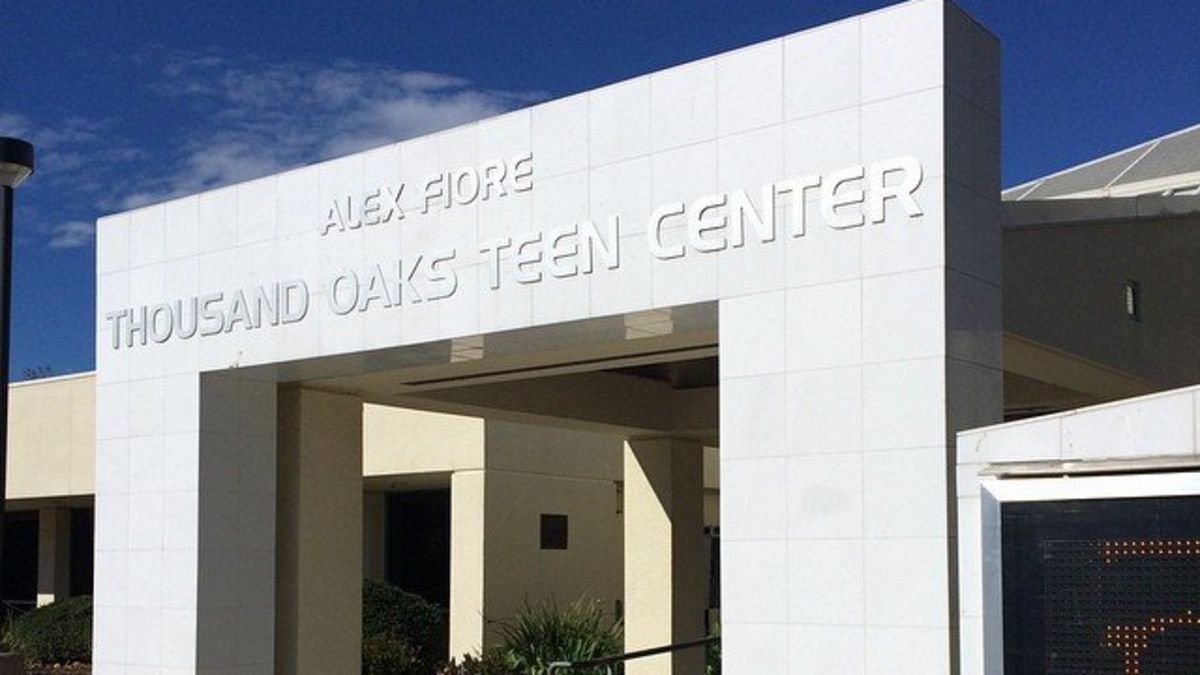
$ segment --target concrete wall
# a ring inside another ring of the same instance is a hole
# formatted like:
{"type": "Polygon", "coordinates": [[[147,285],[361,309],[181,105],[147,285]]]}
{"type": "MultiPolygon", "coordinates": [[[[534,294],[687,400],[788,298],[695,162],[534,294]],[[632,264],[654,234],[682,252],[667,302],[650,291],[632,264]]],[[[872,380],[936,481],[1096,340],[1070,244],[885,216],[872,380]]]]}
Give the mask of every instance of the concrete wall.
{"type": "Polygon", "coordinates": [[[300,389],[280,391],[276,493],[277,499],[275,577],[275,673],[291,675],[324,675],[338,671],[357,672],[361,664],[363,499],[362,486],[362,402],[355,397],[300,389]]]}
{"type": "Polygon", "coordinates": [[[704,452],[703,480],[704,484],[704,526],[709,527],[720,527],[720,497],[719,492],[720,488],[719,469],[719,448],[705,447],[704,452]]]}
{"type": "MultiPolygon", "coordinates": [[[[609,435],[491,421],[487,423],[487,467],[484,473],[483,548],[484,580],[482,613],[489,622],[511,620],[528,603],[554,602],[562,606],[583,598],[597,601],[610,617],[615,616],[617,602],[623,595],[623,560],[621,502],[617,487],[621,476],[623,438],[609,435]],[[568,515],[568,547],[565,551],[540,549],[540,514],[568,515]]],[[[498,626],[491,624],[485,632],[484,645],[494,643],[498,626]]],[[[461,572],[456,563],[451,579],[461,572]]]]}
{"type": "Polygon", "coordinates": [[[91,373],[13,384],[10,389],[7,492],[7,499],[80,496],[93,495],[95,482],[95,380],[91,373]]]}
{"type": "MultiPolygon", "coordinates": [[[[706,636],[708,569],[704,535],[703,446],[695,441],[660,437],[647,439],[630,439],[625,445],[625,583],[624,600],[627,611],[624,626],[624,647],[628,652],[697,640],[706,636]]],[[[704,651],[687,650],[643,659],[625,665],[628,675],[663,675],[697,673],[704,671],[704,651]]]]}
{"type": "MultiPolygon", "coordinates": [[[[610,617],[615,617],[616,603],[622,598],[622,522],[619,512],[619,498],[613,481],[547,476],[521,472],[489,471],[486,478],[485,575],[486,581],[484,615],[491,621],[510,621],[528,603],[550,602],[563,606],[583,598],[597,601],[610,617]],[[569,543],[567,550],[540,550],[540,514],[561,514],[569,517],[569,543]]],[[[495,639],[495,631],[489,631],[487,640],[495,639]]]]}
{"type": "Polygon", "coordinates": [[[486,424],[487,464],[488,469],[530,472],[596,479],[619,480],[622,475],[621,445],[623,440],[620,436],[555,427],[520,424],[490,419],[486,424]],[[530,452],[535,449],[541,452],[530,452]]]}
{"type": "Polygon", "coordinates": [[[366,404],[363,411],[364,476],[373,476],[448,472],[458,470],[482,468],[484,462],[484,423],[483,419],[366,404]]]}
{"type": "Polygon", "coordinates": [[[1162,389],[1188,385],[1200,381],[1200,313],[1196,313],[1195,298],[1200,297],[1200,275],[1194,272],[1195,261],[1200,258],[1200,218],[1180,218],[1149,221],[1015,228],[1004,231],[1004,330],[1148,380],[1162,389]],[[1128,280],[1138,280],[1142,293],[1142,322],[1130,322],[1125,309],[1125,285],[1128,280]]]}

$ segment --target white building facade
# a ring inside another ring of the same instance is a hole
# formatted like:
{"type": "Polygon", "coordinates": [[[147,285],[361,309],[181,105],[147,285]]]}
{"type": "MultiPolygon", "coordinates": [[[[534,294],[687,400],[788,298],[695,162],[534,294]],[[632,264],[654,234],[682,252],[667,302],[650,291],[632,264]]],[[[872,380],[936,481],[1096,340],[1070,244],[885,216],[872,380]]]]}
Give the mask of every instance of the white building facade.
{"type": "Polygon", "coordinates": [[[605,396],[605,389],[559,388],[545,373],[586,379],[591,369],[718,355],[724,666],[733,675],[792,672],[954,673],[958,624],[952,434],[999,420],[1002,406],[1000,281],[998,47],[994,38],[948,2],[919,0],[450,130],[269,177],[104,218],[98,223],[95,672],[101,675],[212,673],[350,673],[358,670],[361,548],[320,545],[362,527],[362,404],[368,402],[479,410],[514,419],[551,418],[626,431],[625,487],[656,495],[668,517],[639,520],[664,546],[625,554],[627,623],[645,620],[647,647],[692,631],[686,619],[658,629],[649,606],[684,612],[694,539],[673,530],[671,515],[696,512],[668,495],[700,480],[693,459],[717,424],[697,418],[687,397],[605,396]],[[580,395],[606,402],[584,411],[580,395]],[[656,580],[631,592],[631,578],[656,580]]]}

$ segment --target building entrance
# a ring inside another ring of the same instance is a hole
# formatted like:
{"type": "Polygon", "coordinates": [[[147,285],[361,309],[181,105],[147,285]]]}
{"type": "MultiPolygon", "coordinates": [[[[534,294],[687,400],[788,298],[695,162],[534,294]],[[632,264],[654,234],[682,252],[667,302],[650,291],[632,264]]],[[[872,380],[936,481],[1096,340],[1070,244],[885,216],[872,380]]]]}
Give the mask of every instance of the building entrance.
{"type": "MultiPolygon", "coordinates": [[[[626,626],[626,649],[655,647],[702,637],[719,622],[713,588],[715,537],[719,527],[719,418],[715,312],[713,306],[689,306],[610,320],[566,323],[549,330],[509,332],[475,341],[466,359],[449,344],[441,362],[306,382],[301,387],[367,402],[367,489],[386,489],[383,564],[365,561],[364,570],[381,570],[391,582],[450,608],[450,654],[459,656],[499,645],[504,627],[530,607],[590,602],[626,626]],[[412,427],[420,443],[404,443],[403,419],[427,428],[436,422],[412,414],[439,415],[439,438],[412,427]],[[404,475],[373,475],[372,465],[407,466],[404,475]],[[396,459],[372,458],[384,444],[396,459]]],[[[702,649],[630,667],[656,673],[702,666],[702,649]]],[[[372,537],[372,516],[368,511],[363,534],[372,537]]],[[[364,553],[369,559],[379,547],[367,540],[364,553]]]]}
{"type": "MultiPolygon", "coordinates": [[[[614,434],[622,439],[624,614],[627,634],[654,646],[704,630],[703,447],[720,446],[723,655],[730,674],[871,671],[947,674],[956,669],[958,621],[951,452],[954,431],[999,421],[1002,405],[999,194],[998,46],[988,33],[949,2],[918,0],[430,135],[102,219],[97,226],[95,668],[97,675],[203,672],[304,675],[357,671],[363,531],[364,403],[453,413],[510,423],[614,434]],[[718,389],[685,385],[703,373],[659,366],[716,358],[718,389]]],[[[527,518],[545,560],[586,543],[569,513],[548,507],[527,518]]],[[[486,471],[462,478],[462,507],[486,520],[491,493],[486,471]]],[[[480,567],[519,548],[488,538],[460,551],[480,567]]],[[[452,573],[450,595],[487,599],[486,574],[456,587],[452,573]]]]}

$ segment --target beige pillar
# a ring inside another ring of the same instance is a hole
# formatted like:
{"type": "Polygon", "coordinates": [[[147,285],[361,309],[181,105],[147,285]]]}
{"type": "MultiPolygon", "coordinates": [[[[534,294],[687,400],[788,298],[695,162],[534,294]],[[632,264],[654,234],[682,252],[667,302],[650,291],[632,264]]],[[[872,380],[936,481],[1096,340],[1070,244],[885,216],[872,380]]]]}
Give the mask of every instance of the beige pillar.
{"type": "MultiPolygon", "coordinates": [[[[625,649],[630,652],[704,637],[707,584],[703,531],[703,445],[685,440],[665,438],[627,441],[624,454],[624,509],[625,649]]],[[[693,649],[629,662],[626,668],[627,675],[690,675],[704,672],[704,649],[693,649]]]]}
{"type": "Polygon", "coordinates": [[[451,527],[450,623],[449,652],[452,658],[477,653],[483,646],[485,627],[484,613],[485,603],[484,587],[485,565],[484,543],[485,521],[485,472],[481,470],[453,472],[451,480],[451,527]]]}
{"type": "Polygon", "coordinates": [[[70,590],[70,538],[71,512],[69,508],[42,508],[38,514],[39,531],[38,550],[37,605],[42,606],[68,597],[70,590]]]}
{"type": "Polygon", "coordinates": [[[386,579],[386,526],[387,492],[365,492],[363,496],[363,578],[382,581],[386,579]]]}
{"type": "Polygon", "coordinates": [[[275,672],[280,675],[323,675],[360,672],[361,664],[361,604],[363,513],[362,456],[362,402],[355,397],[302,389],[280,391],[278,439],[275,672]]]}

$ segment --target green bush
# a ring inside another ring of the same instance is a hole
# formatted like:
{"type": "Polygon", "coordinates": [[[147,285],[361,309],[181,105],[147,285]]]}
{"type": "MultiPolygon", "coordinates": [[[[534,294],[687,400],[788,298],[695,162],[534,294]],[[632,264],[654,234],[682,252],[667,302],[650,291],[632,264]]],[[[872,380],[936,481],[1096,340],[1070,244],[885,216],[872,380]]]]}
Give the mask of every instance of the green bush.
{"type": "Polygon", "coordinates": [[[526,675],[509,665],[501,650],[493,650],[478,656],[467,656],[460,660],[453,660],[443,666],[438,670],[437,675],[526,675]]]}
{"type": "Polygon", "coordinates": [[[364,638],[362,659],[363,663],[362,672],[366,675],[393,675],[405,673],[416,673],[421,672],[416,651],[404,640],[395,636],[387,634],[364,638]]]}
{"type": "MultiPolygon", "coordinates": [[[[722,663],[721,650],[721,641],[715,641],[706,645],[706,667],[705,669],[706,675],[721,675],[721,667],[722,663]]],[[[720,635],[718,631],[715,635],[720,635]]]]}
{"type": "MultiPolygon", "coordinates": [[[[565,608],[559,608],[554,603],[527,607],[514,621],[501,629],[502,648],[501,653],[508,665],[518,672],[530,675],[545,675],[551,663],[562,661],[580,662],[621,653],[622,629],[620,623],[608,619],[598,603],[581,599],[565,608]]],[[[587,675],[588,671],[574,670],[572,675],[587,675]]]]}
{"type": "Polygon", "coordinates": [[[402,589],[379,581],[363,580],[363,652],[362,675],[430,675],[446,656],[447,642],[446,613],[442,608],[402,589]]]}
{"type": "Polygon", "coordinates": [[[91,596],[80,596],[40,607],[13,619],[6,630],[3,640],[5,647],[20,654],[28,661],[49,664],[63,664],[77,662],[90,663],[91,657],[92,600],[91,596]]]}

